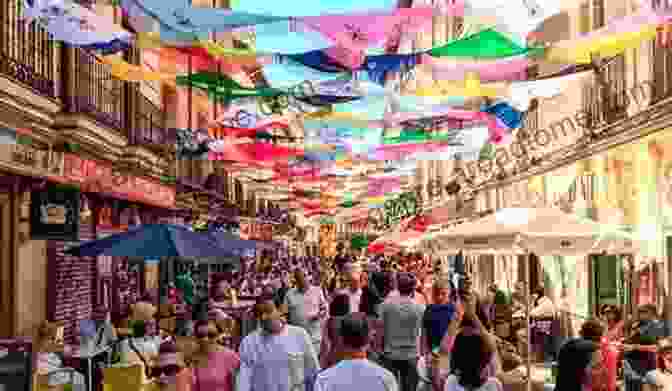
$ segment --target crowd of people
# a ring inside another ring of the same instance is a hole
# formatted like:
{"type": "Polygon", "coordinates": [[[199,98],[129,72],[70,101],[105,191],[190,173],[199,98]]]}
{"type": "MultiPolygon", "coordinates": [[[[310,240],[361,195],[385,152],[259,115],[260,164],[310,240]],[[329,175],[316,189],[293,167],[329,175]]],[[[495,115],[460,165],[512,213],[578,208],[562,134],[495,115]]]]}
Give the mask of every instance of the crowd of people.
{"type": "MultiPolygon", "coordinates": [[[[189,391],[419,391],[467,391],[524,390],[527,375],[523,366],[528,328],[524,325],[505,332],[498,327],[502,313],[518,320],[527,298],[520,283],[509,297],[494,285],[481,292],[476,292],[468,275],[458,279],[440,273],[423,257],[408,254],[404,259],[347,257],[343,252],[328,261],[314,257],[244,263],[239,270],[220,275],[213,281],[208,311],[201,317],[197,316],[182,332],[176,324],[166,324],[146,297],[135,304],[125,323],[109,320],[122,342],[120,365],[140,365],[148,369],[144,375],[162,390],[189,391]],[[253,315],[252,325],[244,328],[234,302],[244,297],[252,299],[250,307],[238,306],[253,315]],[[156,317],[160,318],[159,327],[148,327],[156,317]],[[234,344],[230,338],[233,334],[240,337],[234,344]]],[[[577,337],[556,334],[558,313],[552,301],[541,288],[531,289],[532,342],[535,362],[556,363],[555,391],[617,391],[622,377],[626,391],[672,390],[672,340],[664,323],[656,319],[656,306],[642,306],[634,319],[624,319],[618,306],[604,306],[596,318],[584,320],[577,337]]],[[[544,380],[534,379],[533,388],[539,391],[544,389],[544,380]]],[[[42,362],[53,367],[53,351],[42,362]]],[[[54,334],[45,339],[53,344],[54,334]]]]}

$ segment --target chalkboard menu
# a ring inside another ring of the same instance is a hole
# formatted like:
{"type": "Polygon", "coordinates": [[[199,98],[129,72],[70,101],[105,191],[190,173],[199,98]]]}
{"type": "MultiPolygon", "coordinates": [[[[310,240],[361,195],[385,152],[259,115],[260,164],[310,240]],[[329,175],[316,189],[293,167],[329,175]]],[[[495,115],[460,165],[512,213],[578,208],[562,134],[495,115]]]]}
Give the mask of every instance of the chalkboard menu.
{"type": "Polygon", "coordinates": [[[33,191],[31,195],[31,238],[35,240],[48,240],[79,241],[80,190],[75,188],[62,186],[50,186],[45,190],[33,191]]]}

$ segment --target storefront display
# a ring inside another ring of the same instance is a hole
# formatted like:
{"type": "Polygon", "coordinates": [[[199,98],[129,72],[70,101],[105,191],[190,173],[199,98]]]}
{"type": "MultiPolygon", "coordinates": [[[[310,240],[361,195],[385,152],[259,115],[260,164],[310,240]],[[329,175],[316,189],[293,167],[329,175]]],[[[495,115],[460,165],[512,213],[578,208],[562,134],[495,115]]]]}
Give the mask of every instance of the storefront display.
{"type": "Polygon", "coordinates": [[[35,240],[60,240],[75,241],[79,239],[80,216],[80,190],[71,187],[51,185],[44,190],[37,190],[32,192],[31,197],[31,238],[35,240]]]}

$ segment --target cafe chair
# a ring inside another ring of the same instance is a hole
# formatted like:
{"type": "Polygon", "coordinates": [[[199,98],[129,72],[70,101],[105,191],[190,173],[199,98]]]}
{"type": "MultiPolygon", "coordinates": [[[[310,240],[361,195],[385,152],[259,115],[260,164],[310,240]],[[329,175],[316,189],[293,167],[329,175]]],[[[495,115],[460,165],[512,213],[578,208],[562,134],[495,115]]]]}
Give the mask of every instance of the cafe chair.
{"type": "Polygon", "coordinates": [[[136,363],[132,365],[116,365],[109,367],[103,369],[103,391],[145,391],[147,384],[152,384],[146,379],[144,365],[140,363],[136,363]]]}

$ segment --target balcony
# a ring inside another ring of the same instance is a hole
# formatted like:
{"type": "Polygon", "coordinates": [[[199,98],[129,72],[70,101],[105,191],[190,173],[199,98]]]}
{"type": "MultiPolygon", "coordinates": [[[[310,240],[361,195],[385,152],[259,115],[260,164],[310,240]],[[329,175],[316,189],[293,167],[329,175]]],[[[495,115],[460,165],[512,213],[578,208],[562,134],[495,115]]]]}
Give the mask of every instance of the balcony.
{"type": "Polygon", "coordinates": [[[672,48],[669,47],[669,37],[661,36],[657,38],[653,46],[653,68],[652,83],[655,88],[653,92],[653,99],[651,103],[654,104],[667,99],[672,96],[672,48]]]}
{"type": "Polygon", "coordinates": [[[163,150],[170,141],[166,129],[166,112],[141,93],[140,89],[132,85],[132,92],[135,97],[136,106],[133,115],[133,125],[132,130],[129,135],[129,144],[136,145],[142,145],[154,149],[153,147],[163,150]]]}
{"type": "Polygon", "coordinates": [[[76,48],[72,52],[74,66],[72,69],[74,74],[70,75],[72,84],[70,92],[65,98],[66,108],[69,113],[85,113],[101,124],[113,129],[128,137],[126,130],[129,116],[127,111],[126,96],[127,83],[112,76],[108,66],[97,60],[94,55],[76,48]]]}
{"type": "Polygon", "coordinates": [[[57,98],[57,86],[58,74],[56,64],[60,50],[60,44],[50,40],[49,34],[42,28],[32,23],[29,27],[19,19],[22,0],[2,0],[0,4],[0,73],[21,84],[33,90],[36,94],[53,99],[57,98]]]}

